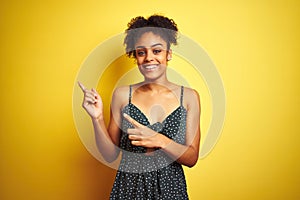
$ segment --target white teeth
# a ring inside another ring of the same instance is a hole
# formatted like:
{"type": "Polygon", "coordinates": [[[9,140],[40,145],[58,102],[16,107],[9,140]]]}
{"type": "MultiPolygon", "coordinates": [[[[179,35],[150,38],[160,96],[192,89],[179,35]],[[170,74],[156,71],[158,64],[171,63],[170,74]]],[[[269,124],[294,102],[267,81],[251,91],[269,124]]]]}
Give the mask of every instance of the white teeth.
{"type": "Polygon", "coordinates": [[[148,65],[144,67],[147,69],[153,69],[157,67],[157,65],[148,65]]]}

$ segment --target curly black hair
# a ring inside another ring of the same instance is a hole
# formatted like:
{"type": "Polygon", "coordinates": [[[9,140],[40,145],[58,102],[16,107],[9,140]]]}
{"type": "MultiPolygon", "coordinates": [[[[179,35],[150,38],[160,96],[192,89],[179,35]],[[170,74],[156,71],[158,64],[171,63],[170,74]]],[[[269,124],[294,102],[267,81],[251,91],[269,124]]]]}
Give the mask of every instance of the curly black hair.
{"type": "Polygon", "coordinates": [[[127,26],[129,27],[125,30],[126,36],[124,40],[124,44],[126,47],[126,53],[128,57],[136,57],[135,50],[135,44],[137,41],[141,36],[143,34],[147,32],[151,32],[155,34],[160,36],[162,39],[166,41],[167,45],[167,50],[169,50],[171,45],[172,44],[176,45],[177,43],[177,34],[178,30],[177,25],[174,21],[173,19],[170,19],[161,15],[153,15],[147,18],[147,19],[141,16],[136,17],[131,19],[127,26]]]}

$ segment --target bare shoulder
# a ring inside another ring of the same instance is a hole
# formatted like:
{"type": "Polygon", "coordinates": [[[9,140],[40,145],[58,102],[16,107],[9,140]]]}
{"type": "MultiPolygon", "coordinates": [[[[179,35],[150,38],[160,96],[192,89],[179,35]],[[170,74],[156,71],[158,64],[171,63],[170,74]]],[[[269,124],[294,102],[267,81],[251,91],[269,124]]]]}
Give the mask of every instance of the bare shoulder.
{"type": "Polygon", "coordinates": [[[114,94],[115,95],[121,95],[121,96],[125,94],[125,93],[128,94],[129,92],[129,86],[121,86],[116,88],[115,87],[114,94]]]}
{"type": "Polygon", "coordinates": [[[126,105],[124,104],[127,104],[129,99],[129,86],[122,86],[115,88],[115,89],[113,93],[112,100],[112,104],[118,105],[118,107],[122,107],[126,105]]]}
{"type": "Polygon", "coordinates": [[[187,107],[188,108],[192,108],[200,106],[200,97],[198,92],[194,89],[188,87],[184,87],[184,98],[185,104],[187,107]]]}

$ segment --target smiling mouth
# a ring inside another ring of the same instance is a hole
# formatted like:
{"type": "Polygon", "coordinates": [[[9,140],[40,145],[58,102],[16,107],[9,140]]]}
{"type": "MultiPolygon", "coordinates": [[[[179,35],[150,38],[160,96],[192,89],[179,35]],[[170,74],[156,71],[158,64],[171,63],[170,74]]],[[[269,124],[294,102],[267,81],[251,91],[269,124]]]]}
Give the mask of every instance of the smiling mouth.
{"type": "Polygon", "coordinates": [[[144,68],[148,71],[150,71],[155,70],[158,66],[158,64],[152,64],[150,65],[143,65],[143,69],[144,68]]]}

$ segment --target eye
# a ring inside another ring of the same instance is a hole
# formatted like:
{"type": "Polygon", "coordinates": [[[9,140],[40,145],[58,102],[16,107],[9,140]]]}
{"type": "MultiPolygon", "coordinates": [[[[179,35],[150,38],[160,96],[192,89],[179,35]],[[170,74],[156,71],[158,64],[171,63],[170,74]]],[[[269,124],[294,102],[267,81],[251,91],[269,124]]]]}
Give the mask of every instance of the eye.
{"type": "Polygon", "coordinates": [[[145,55],[145,51],[143,50],[137,50],[137,55],[140,56],[144,56],[145,55]]]}
{"type": "Polygon", "coordinates": [[[154,54],[158,54],[163,50],[159,49],[154,49],[153,52],[154,54]]]}

